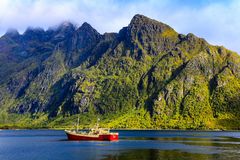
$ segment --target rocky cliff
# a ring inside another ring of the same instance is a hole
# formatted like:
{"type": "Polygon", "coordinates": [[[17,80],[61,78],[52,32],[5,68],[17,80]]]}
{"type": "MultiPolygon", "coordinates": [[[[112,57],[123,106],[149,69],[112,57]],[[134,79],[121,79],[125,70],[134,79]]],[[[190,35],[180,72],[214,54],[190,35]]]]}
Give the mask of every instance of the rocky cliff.
{"type": "Polygon", "coordinates": [[[117,33],[106,33],[101,35],[87,23],[82,24],[79,28],[68,22],[64,22],[59,26],[45,31],[39,28],[29,28],[21,35],[15,30],[10,30],[0,38],[0,94],[1,124],[9,125],[21,121],[24,127],[28,123],[44,126],[49,124],[70,125],[74,115],[79,114],[82,119],[82,124],[88,124],[94,120],[89,117],[102,116],[104,126],[122,128],[172,128],[211,129],[215,128],[232,129],[240,129],[238,118],[240,114],[240,55],[220,46],[209,45],[205,40],[190,33],[186,35],[180,34],[169,26],[141,15],[135,15],[128,26],[123,28],[117,33]]]}

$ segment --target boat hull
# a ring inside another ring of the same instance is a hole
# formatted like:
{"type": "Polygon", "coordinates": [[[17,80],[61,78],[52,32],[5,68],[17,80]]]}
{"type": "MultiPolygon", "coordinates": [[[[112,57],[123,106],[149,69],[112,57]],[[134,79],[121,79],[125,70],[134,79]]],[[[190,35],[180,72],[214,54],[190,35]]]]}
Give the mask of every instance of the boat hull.
{"type": "Polygon", "coordinates": [[[118,140],[118,133],[101,134],[97,135],[86,135],[74,133],[67,131],[65,131],[67,135],[68,139],[68,140],[77,141],[83,141],[81,140],[86,141],[114,141],[118,140]]]}

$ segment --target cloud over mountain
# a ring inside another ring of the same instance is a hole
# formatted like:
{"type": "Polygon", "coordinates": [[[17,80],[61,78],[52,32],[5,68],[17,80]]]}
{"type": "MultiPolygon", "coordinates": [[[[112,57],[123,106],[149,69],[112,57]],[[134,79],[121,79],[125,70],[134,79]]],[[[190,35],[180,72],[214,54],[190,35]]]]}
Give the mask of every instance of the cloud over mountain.
{"type": "Polygon", "coordinates": [[[139,13],[149,16],[169,24],[175,28],[179,32],[183,33],[192,32],[206,39],[211,43],[225,46],[233,50],[240,52],[239,43],[240,45],[240,30],[236,29],[240,27],[239,15],[240,17],[240,2],[236,0],[223,1],[223,0],[218,1],[214,0],[208,1],[202,1],[195,2],[187,0],[182,1],[178,0],[169,1],[165,0],[158,1],[154,0],[139,1],[133,0],[129,1],[123,0],[119,1],[113,0],[104,0],[100,1],[96,0],[54,0],[50,1],[46,0],[0,0],[0,34],[4,34],[8,28],[16,28],[22,32],[29,26],[39,26],[46,29],[51,26],[66,20],[75,22],[81,24],[86,21],[93,25],[98,30],[102,33],[114,31],[116,32],[120,30],[122,26],[127,25],[129,21],[134,14],[139,13]]]}

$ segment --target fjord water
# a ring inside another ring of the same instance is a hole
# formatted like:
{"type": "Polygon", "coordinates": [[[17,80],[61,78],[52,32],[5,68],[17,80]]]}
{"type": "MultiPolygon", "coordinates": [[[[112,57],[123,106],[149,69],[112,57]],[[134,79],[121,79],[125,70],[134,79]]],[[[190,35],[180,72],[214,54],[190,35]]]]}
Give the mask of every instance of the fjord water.
{"type": "Polygon", "coordinates": [[[120,135],[119,141],[112,142],[98,141],[67,141],[64,131],[58,130],[2,130],[0,133],[0,160],[48,160],[92,160],[96,159],[101,160],[156,160],[160,159],[175,160],[206,160],[204,159],[213,160],[218,159],[222,160],[229,159],[240,159],[240,132],[221,131],[150,131],[118,131],[120,135]]]}

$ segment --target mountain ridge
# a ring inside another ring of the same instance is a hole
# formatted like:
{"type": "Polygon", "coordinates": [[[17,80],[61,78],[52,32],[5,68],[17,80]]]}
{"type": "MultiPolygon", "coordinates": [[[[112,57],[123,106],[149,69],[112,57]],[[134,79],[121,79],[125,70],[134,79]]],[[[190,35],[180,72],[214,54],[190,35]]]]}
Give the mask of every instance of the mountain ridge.
{"type": "Polygon", "coordinates": [[[5,125],[10,125],[20,117],[23,127],[29,124],[37,126],[70,126],[71,120],[76,114],[80,114],[84,126],[93,122],[92,118],[85,120],[96,115],[103,117],[104,126],[116,128],[178,128],[199,129],[203,128],[212,129],[216,128],[231,129],[239,129],[240,124],[237,120],[240,110],[240,60],[239,55],[222,47],[210,45],[207,41],[192,34],[183,35],[178,33],[168,25],[138,14],[134,16],[129,25],[123,28],[117,33],[111,33],[99,34],[89,23],[84,23],[78,28],[71,23],[62,24],[53,30],[28,29],[21,35],[14,31],[4,35],[0,39],[0,59],[3,63],[0,67],[0,74],[2,78],[0,82],[0,116],[5,117],[0,124],[5,125]]]}

